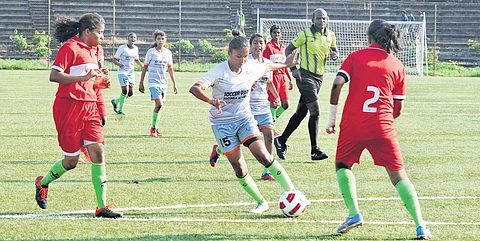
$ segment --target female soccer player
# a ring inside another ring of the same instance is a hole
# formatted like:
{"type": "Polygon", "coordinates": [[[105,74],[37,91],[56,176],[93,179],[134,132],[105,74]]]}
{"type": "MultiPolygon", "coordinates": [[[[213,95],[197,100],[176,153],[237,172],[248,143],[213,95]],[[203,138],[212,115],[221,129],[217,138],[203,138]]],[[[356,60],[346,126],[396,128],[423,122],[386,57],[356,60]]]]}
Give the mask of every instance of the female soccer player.
{"type": "MultiPolygon", "coordinates": [[[[273,83],[280,97],[281,101],[281,106],[275,105],[276,99],[272,92],[268,92],[272,117],[274,118],[274,120],[278,119],[286,109],[288,109],[290,104],[288,91],[293,89],[293,79],[287,69],[280,69],[273,72],[273,83]],[[288,84],[287,81],[287,77],[288,79],[288,84]]],[[[263,57],[264,57],[275,63],[283,63],[285,60],[285,52],[286,46],[281,41],[282,32],[281,31],[281,27],[277,25],[272,25],[270,29],[270,35],[272,39],[266,45],[265,51],[263,53],[263,57]]]]}
{"type": "Polygon", "coordinates": [[[359,210],[357,199],[355,179],[352,169],[353,164],[360,163],[359,159],[363,150],[367,149],[371,154],[376,165],[385,167],[391,181],[417,226],[416,230],[417,238],[422,239],[428,239],[432,237],[423,220],[416,191],[412,183],[408,178],[404,168],[404,163],[395,129],[394,119],[400,116],[406,94],[405,66],[391,53],[400,50],[401,42],[401,32],[397,25],[393,25],[381,20],[374,20],[370,25],[367,32],[368,36],[369,47],[352,53],[345,59],[334,81],[331,92],[329,117],[326,126],[326,133],[331,134],[336,132],[335,127],[337,107],[341,89],[346,82],[350,81],[350,86],[342,116],[336,154],[336,176],[345,203],[349,211],[349,215],[344,223],[338,228],[337,232],[344,233],[355,227],[363,225],[363,218],[359,210]]]}
{"type": "Polygon", "coordinates": [[[56,162],[45,176],[36,177],[36,202],[43,209],[47,208],[48,184],[59,178],[69,170],[74,169],[78,163],[81,146],[85,145],[91,157],[92,165],[92,181],[96,196],[97,205],[95,217],[116,218],[122,217],[122,213],[114,212],[106,202],[106,172],[103,147],[104,138],[102,120],[97,103],[101,97],[101,91],[97,91],[98,88],[107,88],[109,83],[101,78],[95,78],[101,73],[99,69],[97,55],[95,47],[103,41],[105,21],[101,16],[95,13],[87,13],[82,16],[78,22],[72,18],[64,16],[57,17],[55,37],[60,42],[65,42],[59,49],[50,74],[50,81],[60,83],[53,106],[53,116],[58,135],[59,144],[63,151],[64,158],[56,162]]]}
{"type": "Polygon", "coordinates": [[[215,138],[232,166],[241,185],[253,199],[257,202],[257,206],[249,212],[259,214],[269,210],[268,204],[259,191],[253,179],[249,174],[245,160],[240,148],[240,144],[246,146],[259,162],[266,167],[280,184],[284,190],[293,190],[294,187],[287,173],[279,162],[274,160],[273,156],[268,152],[263,142],[259,137],[260,133],[251,111],[250,104],[250,94],[253,84],[268,72],[277,69],[295,65],[293,55],[288,57],[285,64],[262,64],[255,61],[247,61],[249,53],[249,41],[243,37],[235,37],[229,44],[228,54],[230,59],[212,68],[198,81],[190,88],[190,92],[199,99],[210,104],[210,121],[215,138]],[[208,87],[212,87],[212,98],[203,93],[208,87]]]}
{"type": "Polygon", "coordinates": [[[139,87],[139,91],[143,94],[145,90],[143,82],[148,67],[148,82],[151,98],[151,100],[155,100],[155,105],[153,113],[152,124],[150,130],[150,136],[154,137],[163,136],[158,130],[159,113],[163,105],[166,98],[168,83],[166,74],[167,68],[173,85],[174,94],[178,93],[173,67],[173,61],[172,52],[164,46],[166,42],[166,33],[157,29],[153,34],[155,42],[146,54],[141,76],[139,87]]]}
{"type": "Polygon", "coordinates": [[[112,99],[111,102],[113,106],[115,112],[120,115],[124,115],[123,109],[126,98],[131,97],[133,94],[135,83],[134,63],[137,63],[140,67],[144,67],[143,66],[139,59],[139,54],[138,47],[134,45],[137,39],[137,35],[133,32],[128,34],[128,43],[126,44],[120,45],[113,57],[113,63],[118,66],[118,77],[122,91],[121,95],[116,99],[112,99]]]}
{"type": "MultiPolygon", "coordinates": [[[[253,116],[257,123],[258,127],[262,133],[266,148],[270,154],[273,154],[274,146],[273,142],[274,134],[274,124],[272,116],[270,114],[269,105],[270,107],[269,96],[267,90],[275,97],[274,105],[277,106],[280,104],[280,98],[272,82],[272,72],[270,72],[256,81],[255,81],[252,87],[250,99],[250,105],[253,116]]],[[[261,34],[255,33],[250,38],[251,53],[248,57],[248,61],[255,61],[259,63],[264,63],[266,64],[273,62],[263,57],[263,52],[265,49],[265,40],[261,34]]],[[[212,149],[212,153],[210,157],[210,162],[211,166],[215,166],[222,149],[216,143],[212,149]]],[[[274,181],[275,179],[265,166],[261,176],[261,180],[274,181]]]]}

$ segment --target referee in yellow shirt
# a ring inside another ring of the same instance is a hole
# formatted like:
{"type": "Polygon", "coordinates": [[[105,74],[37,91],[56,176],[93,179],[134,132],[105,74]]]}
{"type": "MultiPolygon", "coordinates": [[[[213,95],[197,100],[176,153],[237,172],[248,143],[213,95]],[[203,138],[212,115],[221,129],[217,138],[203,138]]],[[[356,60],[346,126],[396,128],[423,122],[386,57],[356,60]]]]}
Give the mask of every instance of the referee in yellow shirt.
{"type": "Polygon", "coordinates": [[[328,158],[328,155],[320,150],[317,143],[318,129],[318,124],[320,113],[320,107],[318,97],[322,82],[327,58],[330,55],[333,60],[337,60],[339,55],[336,45],[336,38],[334,32],[326,28],[329,20],[326,10],[319,8],[313,12],[311,26],[298,33],[296,38],[287,47],[285,53],[287,56],[294,50],[298,48],[300,55],[300,70],[295,67],[291,68],[292,74],[296,80],[297,86],[300,92],[300,99],[296,111],[290,119],[284,131],[280,136],[276,137],[274,142],[278,157],[284,160],[287,148],[286,143],[291,134],[295,131],[309,111],[310,115],[308,125],[311,148],[311,160],[322,160],[328,158]]]}

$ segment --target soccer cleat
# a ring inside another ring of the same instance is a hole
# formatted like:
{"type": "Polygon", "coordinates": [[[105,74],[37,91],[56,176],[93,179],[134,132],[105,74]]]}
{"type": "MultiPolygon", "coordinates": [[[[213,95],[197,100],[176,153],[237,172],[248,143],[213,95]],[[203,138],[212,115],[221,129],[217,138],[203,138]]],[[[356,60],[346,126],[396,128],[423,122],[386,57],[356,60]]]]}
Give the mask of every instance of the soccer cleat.
{"type": "Polygon", "coordinates": [[[432,234],[431,234],[430,230],[423,226],[418,226],[416,229],[417,239],[422,240],[427,240],[433,238],[432,234]]]}
{"type": "Polygon", "coordinates": [[[261,180],[270,181],[275,181],[275,180],[271,173],[267,172],[268,173],[263,173],[261,176],[261,180]]]}
{"type": "Polygon", "coordinates": [[[160,137],[164,135],[158,131],[160,130],[156,129],[157,136],[160,137]]]}
{"type": "Polygon", "coordinates": [[[43,178],[43,176],[38,176],[35,181],[36,189],[36,201],[39,207],[46,210],[47,206],[48,187],[48,186],[46,187],[42,186],[40,183],[43,178]]]}
{"type": "Polygon", "coordinates": [[[311,155],[311,159],[314,160],[323,160],[328,158],[328,155],[320,150],[317,146],[312,152],[311,155]]]}
{"type": "MultiPolygon", "coordinates": [[[[82,150],[80,151],[84,154],[86,161],[92,162],[91,161],[91,159],[89,155],[88,150],[84,147],[82,146],[80,150],[82,150]]],[[[83,162],[81,161],[80,160],[82,160],[81,158],[79,159],[79,162],[83,162]]]]}
{"type": "Polygon", "coordinates": [[[154,137],[158,137],[158,136],[156,128],[150,128],[150,136],[154,137]]]}
{"type": "Polygon", "coordinates": [[[123,214],[118,212],[115,212],[111,209],[115,206],[113,204],[109,204],[99,209],[96,206],[95,217],[100,218],[112,218],[114,219],[123,217],[123,214]]]}
{"type": "Polygon", "coordinates": [[[116,113],[119,115],[124,115],[126,114],[122,111],[117,111],[116,113]]]}
{"type": "Polygon", "coordinates": [[[114,112],[117,113],[118,113],[117,106],[117,105],[114,98],[113,100],[112,98],[111,103],[113,106],[114,112]]]}
{"type": "Polygon", "coordinates": [[[252,208],[249,212],[253,214],[261,214],[269,211],[269,206],[267,201],[265,200],[263,200],[262,203],[257,204],[257,205],[253,210],[252,208]]]}
{"type": "Polygon", "coordinates": [[[218,144],[214,144],[212,148],[212,149],[209,161],[211,166],[214,167],[215,167],[219,158],[219,155],[216,150],[218,148],[218,144]]]}
{"type": "Polygon", "coordinates": [[[274,138],[274,143],[276,150],[277,155],[280,159],[285,160],[285,155],[287,150],[287,146],[285,142],[284,142],[279,138],[282,136],[278,136],[274,138]]]}
{"type": "Polygon", "coordinates": [[[363,225],[363,216],[360,214],[362,213],[357,213],[356,215],[347,217],[345,221],[342,225],[338,227],[337,232],[343,234],[347,233],[348,232],[352,229],[363,225]]]}

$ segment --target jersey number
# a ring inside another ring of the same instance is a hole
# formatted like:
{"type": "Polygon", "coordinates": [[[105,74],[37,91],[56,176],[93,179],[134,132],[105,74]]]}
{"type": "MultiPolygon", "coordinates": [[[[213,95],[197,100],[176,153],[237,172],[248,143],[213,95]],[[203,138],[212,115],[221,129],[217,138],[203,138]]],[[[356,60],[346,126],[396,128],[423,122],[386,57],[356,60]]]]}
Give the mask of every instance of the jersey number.
{"type": "Polygon", "coordinates": [[[367,91],[371,91],[374,92],[374,96],[371,98],[367,99],[364,103],[363,108],[363,112],[364,112],[370,113],[378,111],[376,107],[369,107],[370,104],[374,103],[379,99],[380,93],[379,89],[377,87],[373,86],[367,86],[367,91]]]}
{"type": "Polygon", "coordinates": [[[220,139],[220,143],[224,149],[225,146],[229,146],[231,145],[231,141],[227,138],[229,137],[225,137],[220,139]]]}

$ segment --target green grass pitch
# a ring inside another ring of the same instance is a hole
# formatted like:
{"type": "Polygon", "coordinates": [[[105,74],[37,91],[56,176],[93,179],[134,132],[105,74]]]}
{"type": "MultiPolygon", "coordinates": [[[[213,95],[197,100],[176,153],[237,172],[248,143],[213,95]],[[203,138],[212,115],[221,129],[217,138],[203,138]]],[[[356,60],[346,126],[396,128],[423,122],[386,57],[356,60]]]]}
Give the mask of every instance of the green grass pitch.
{"type": "MultiPolygon", "coordinates": [[[[355,166],[360,207],[366,222],[364,226],[341,236],[334,231],[347,215],[336,181],[334,169],[334,157],[337,135],[328,135],[322,130],[327,117],[329,93],[334,76],[326,74],[320,96],[322,110],[320,122],[319,144],[330,156],[328,160],[314,162],[310,160],[306,119],[290,139],[287,160],[282,162],[296,187],[305,193],[312,203],[303,216],[293,219],[283,218],[277,203],[282,191],[278,183],[260,181],[261,165],[243,148],[251,174],[265,198],[271,203],[271,211],[264,215],[252,215],[247,212],[254,206],[253,201],[239,185],[232,170],[225,157],[221,157],[216,168],[209,167],[208,159],[214,139],[208,120],[209,105],[198,100],[188,92],[191,85],[201,77],[202,73],[176,73],[180,93],[174,96],[171,86],[161,116],[160,127],[163,137],[153,138],[148,135],[153,107],[149,94],[142,94],[135,90],[135,95],[126,101],[125,116],[114,115],[109,99],[118,97],[120,90],[116,74],[111,72],[112,86],[104,92],[109,114],[105,131],[108,186],[108,201],[116,203],[117,209],[125,214],[125,218],[120,220],[93,219],[95,203],[89,163],[83,163],[50,185],[48,210],[41,210],[34,201],[34,180],[36,176],[45,174],[53,163],[63,156],[58,146],[51,108],[58,84],[48,82],[49,71],[13,71],[1,70],[0,100],[0,240],[260,240],[408,240],[415,237],[415,227],[383,168],[375,167],[367,153],[362,156],[362,165],[355,166]]],[[[417,189],[424,217],[436,240],[478,240],[480,235],[479,155],[480,141],[480,78],[408,77],[409,84],[404,112],[395,122],[405,160],[407,173],[417,189]]],[[[299,95],[295,88],[291,93],[291,106],[277,122],[277,130],[281,132],[295,109],[299,95]]],[[[348,87],[343,89],[340,107],[343,105],[348,87]]]]}

